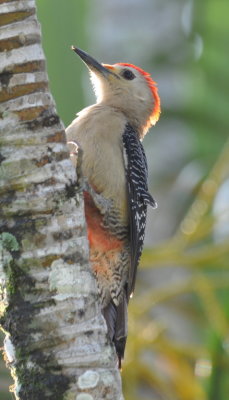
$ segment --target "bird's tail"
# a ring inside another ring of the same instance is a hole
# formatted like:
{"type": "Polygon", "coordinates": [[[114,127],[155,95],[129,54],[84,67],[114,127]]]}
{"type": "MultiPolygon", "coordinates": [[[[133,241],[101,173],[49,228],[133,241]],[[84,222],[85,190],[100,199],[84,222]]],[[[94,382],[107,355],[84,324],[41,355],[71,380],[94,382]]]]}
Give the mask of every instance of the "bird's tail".
{"type": "Polygon", "coordinates": [[[127,324],[128,320],[127,313],[127,301],[125,294],[117,307],[112,300],[102,311],[107,324],[108,330],[108,334],[110,338],[114,343],[116,351],[119,361],[119,367],[121,370],[121,362],[124,357],[124,354],[127,336],[128,331],[127,330],[127,324]]]}

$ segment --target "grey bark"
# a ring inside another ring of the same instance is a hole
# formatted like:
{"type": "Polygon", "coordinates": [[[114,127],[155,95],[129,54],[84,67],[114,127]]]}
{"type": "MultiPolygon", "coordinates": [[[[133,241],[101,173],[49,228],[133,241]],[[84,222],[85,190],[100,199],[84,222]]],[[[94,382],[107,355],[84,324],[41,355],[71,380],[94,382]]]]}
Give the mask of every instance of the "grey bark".
{"type": "Polygon", "coordinates": [[[96,285],[88,260],[88,246],[86,235],[82,196],[78,189],[76,172],[71,163],[65,139],[64,127],[56,113],[55,105],[49,91],[44,56],[40,42],[40,27],[36,18],[35,0],[12,1],[0,0],[0,82],[1,86],[0,99],[0,141],[1,145],[0,154],[0,295],[1,326],[6,335],[4,346],[7,362],[15,381],[14,392],[16,399],[25,400],[51,399],[80,400],[105,399],[116,400],[122,399],[121,381],[114,350],[106,336],[106,325],[101,315],[96,285]]]}

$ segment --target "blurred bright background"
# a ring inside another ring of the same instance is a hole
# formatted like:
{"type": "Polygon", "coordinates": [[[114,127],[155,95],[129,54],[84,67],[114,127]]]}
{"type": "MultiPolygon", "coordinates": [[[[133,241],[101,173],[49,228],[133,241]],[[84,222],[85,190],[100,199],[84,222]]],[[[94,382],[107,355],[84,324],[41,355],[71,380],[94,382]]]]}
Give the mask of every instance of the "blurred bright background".
{"type": "MultiPolygon", "coordinates": [[[[161,119],[144,140],[150,172],[150,189],[159,206],[156,211],[149,210],[145,248],[139,271],[135,294],[130,304],[129,335],[125,361],[123,365],[123,388],[126,400],[229,400],[229,147],[228,136],[229,128],[229,0],[115,0],[67,0],[37,0],[39,18],[42,26],[43,44],[45,50],[52,94],[56,101],[59,114],[66,126],[74,119],[76,112],[95,101],[85,66],[69,48],[73,43],[104,63],[127,62],[135,64],[149,72],[157,82],[162,103],[161,119]]],[[[0,400],[13,399],[7,392],[8,382],[7,373],[2,365],[0,380],[0,400]]]]}

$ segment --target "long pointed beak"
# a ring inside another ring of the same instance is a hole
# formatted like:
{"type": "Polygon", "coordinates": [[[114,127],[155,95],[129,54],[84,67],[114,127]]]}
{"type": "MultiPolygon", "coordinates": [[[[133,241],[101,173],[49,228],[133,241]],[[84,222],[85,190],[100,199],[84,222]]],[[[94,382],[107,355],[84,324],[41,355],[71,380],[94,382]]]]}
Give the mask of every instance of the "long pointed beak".
{"type": "Polygon", "coordinates": [[[74,46],[71,47],[71,48],[75,53],[79,55],[89,69],[90,70],[95,72],[99,72],[101,74],[105,76],[110,75],[110,74],[115,75],[113,72],[106,68],[92,57],[88,54],[82,50],[74,46]]]}

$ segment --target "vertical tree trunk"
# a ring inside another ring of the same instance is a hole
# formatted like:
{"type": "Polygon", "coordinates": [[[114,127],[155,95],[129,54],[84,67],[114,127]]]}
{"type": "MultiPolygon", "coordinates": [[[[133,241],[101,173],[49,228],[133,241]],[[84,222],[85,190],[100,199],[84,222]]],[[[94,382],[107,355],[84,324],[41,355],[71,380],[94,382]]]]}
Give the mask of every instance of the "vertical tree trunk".
{"type": "Polygon", "coordinates": [[[40,28],[36,18],[35,0],[0,0],[0,81],[1,85],[0,102],[0,124],[1,132],[0,169],[1,173],[0,190],[1,201],[0,208],[0,297],[1,325],[6,335],[5,342],[5,352],[15,383],[14,392],[17,399],[24,400],[58,399],[79,400],[105,399],[116,400],[122,399],[120,374],[117,369],[115,353],[106,336],[106,326],[100,312],[97,296],[96,285],[88,263],[88,246],[86,236],[82,198],[77,189],[76,173],[71,164],[65,140],[64,128],[57,115],[54,103],[49,91],[44,56],[40,42],[40,28]]]}

